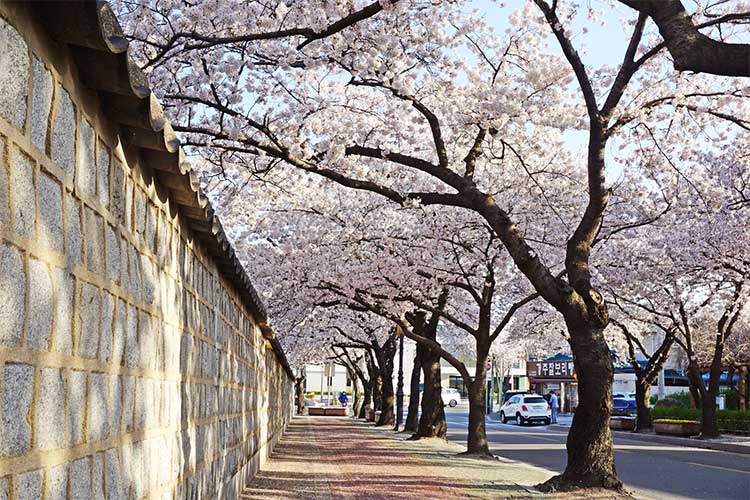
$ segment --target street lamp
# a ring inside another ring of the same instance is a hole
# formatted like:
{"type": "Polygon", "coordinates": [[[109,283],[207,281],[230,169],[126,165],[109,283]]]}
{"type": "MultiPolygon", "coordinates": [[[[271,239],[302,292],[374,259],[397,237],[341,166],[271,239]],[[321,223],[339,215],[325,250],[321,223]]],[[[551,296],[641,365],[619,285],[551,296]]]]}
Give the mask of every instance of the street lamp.
{"type": "Polygon", "coordinates": [[[404,398],[404,394],[403,359],[404,333],[400,325],[398,326],[396,331],[399,338],[399,365],[397,381],[396,404],[396,417],[394,430],[398,431],[402,422],[404,398]]]}

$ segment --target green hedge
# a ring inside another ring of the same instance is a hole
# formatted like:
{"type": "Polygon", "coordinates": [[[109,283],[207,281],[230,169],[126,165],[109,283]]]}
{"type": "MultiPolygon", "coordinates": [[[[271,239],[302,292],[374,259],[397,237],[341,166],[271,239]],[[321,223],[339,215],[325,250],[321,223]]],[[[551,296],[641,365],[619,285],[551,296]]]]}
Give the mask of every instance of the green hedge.
{"type": "MultiPolygon", "coordinates": [[[[728,410],[717,410],[717,415],[720,432],[739,434],[750,434],[750,411],[728,410]]],[[[657,406],[651,410],[651,415],[653,419],[662,419],[701,420],[702,414],[701,409],[690,408],[657,406]]]]}

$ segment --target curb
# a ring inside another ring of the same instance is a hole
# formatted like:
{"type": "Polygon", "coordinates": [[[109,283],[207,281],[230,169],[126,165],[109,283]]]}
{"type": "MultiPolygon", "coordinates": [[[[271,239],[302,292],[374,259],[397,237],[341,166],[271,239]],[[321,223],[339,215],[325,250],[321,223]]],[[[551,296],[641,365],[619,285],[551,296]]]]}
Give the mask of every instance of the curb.
{"type": "MultiPolygon", "coordinates": [[[[750,455],[750,446],[730,443],[726,443],[707,441],[698,439],[663,436],[652,434],[642,434],[624,431],[611,431],[613,436],[637,441],[641,441],[695,448],[729,452],[741,454],[750,455]]],[[[556,425],[554,424],[546,427],[551,430],[569,431],[570,426],[556,425]]]]}

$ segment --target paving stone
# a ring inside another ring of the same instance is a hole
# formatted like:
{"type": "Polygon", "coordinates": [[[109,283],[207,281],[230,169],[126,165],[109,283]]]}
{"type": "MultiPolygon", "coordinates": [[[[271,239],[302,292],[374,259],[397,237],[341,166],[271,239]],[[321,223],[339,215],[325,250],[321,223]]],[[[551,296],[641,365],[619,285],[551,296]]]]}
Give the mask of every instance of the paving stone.
{"type": "Polygon", "coordinates": [[[98,453],[93,457],[92,464],[92,500],[104,500],[104,458],[102,453],[98,453]]]}
{"type": "Polygon", "coordinates": [[[32,66],[32,79],[33,85],[31,119],[31,138],[33,145],[42,152],[46,152],[46,142],[49,125],[49,116],[53,94],[54,82],[51,73],[45,66],[43,62],[36,57],[33,57],[32,66]]]}
{"type": "Polygon", "coordinates": [[[109,420],[107,411],[109,399],[107,385],[107,381],[104,374],[100,373],[93,373],[89,375],[88,394],[87,401],[88,405],[87,422],[88,442],[97,442],[106,439],[109,434],[109,420]]]}
{"type": "Polygon", "coordinates": [[[121,428],[122,432],[129,433],[134,430],[134,405],[136,393],[135,382],[135,378],[132,376],[121,376],[122,382],[122,420],[121,428]]]}
{"type": "Polygon", "coordinates": [[[107,408],[109,427],[109,432],[112,437],[120,434],[120,424],[122,416],[122,401],[121,378],[117,375],[107,375],[107,381],[109,388],[109,396],[107,408]]]}
{"type": "Polygon", "coordinates": [[[79,121],[78,138],[78,150],[76,176],[76,183],[77,189],[83,194],[93,198],[96,194],[96,169],[95,146],[95,133],[91,124],[84,118],[79,121]]]}
{"type": "Polygon", "coordinates": [[[56,352],[71,354],[73,342],[72,337],[72,323],[74,307],[74,293],[75,289],[73,276],[63,269],[54,268],[53,272],[56,294],[54,308],[54,333],[52,343],[52,350],[56,352]]]}
{"type": "Polygon", "coordinates": [[[110,199],[109,189],[110,179],[110,152],[107,146],[103,141],[99,140],[97,150],[97,193],[99,202],[103,207],[108,208],[110,199]]]}
{"type": "Polygon", "coordinates": [[[84,457],[73,462],[71,466],[70,489],[70,496],[71,500],[91,500],[91,482],[90,457],[84,457]]]}
{"type": "Polygon", "coordinates": [[[13,211],[15,231],[19,235],[26,238],[33,238],[34,234],[36,219],[36,202],[35,197],[36,191],[33,178],[34,164],[33,160],[19,149],[13,146],[11,156],[11,187],[13,194],[13,211]]]}
{"type": "Polygon", "coordinates": [[[29,316],[27,344],[32,349],[38,351],[47,351],[52,330],[53,302],[53,292],[52,283],[47,264],[32,257],[29,261],[29,307],[32,312],[29,316]]]}
{"type": "Polygon", "coordinates": [[[51,450],[65,448],[68,442],[68,438],[65,434],[65,415],[66,385],[62,370],[54,368],[43,368],[40,372],[34,421],[35,431],[35,442],[37,447],[42,450],[51,450]]]}
{"type": "Polygon", "coordinates": [[[43,247],[59,253],[63,253],[64,239],[62,201],[62,187],[57,181],[45,173],[41,173],[39,177],[40,230],[39,239],[40,243],[43,247]]]}
{"type": "Polygon", "coordinates": [[[120,281],[121,268],[120,245],[120,238],[114,227],[106,223],[106,244],[107,260],[106,264],[108,277],[111,281],[119,283],[120,281]]]}
{"type": "Polygon", "coordinates": [[[68,464],[65,463],[47,470],[46,474],[44,492],[45,490],[45,500],[67,500],[68,470],[68,464]]]}
{"type": "Polygon", "coordinates": [[[30,65],[27,46],[24,40],[15,28],[0,17],[0,68],[4,68],[0,75],[0,115],[14,126],[20,129],[24,126],[26,118],[26,108],[28,100],[28,84],[30,65]]]}
{"type": "Polygon", "coordinates": [[[43,470],[36,470],[16,475],[14,478],[14,483],[16,496],[16,500],[39,500],[42,496],[43,470]]]}
{"type": "Polygon", "coordinates": [[[102,294],[101,325],[101,330],[99,346],[99,359],[106,362],[110,361],[112,356],[113,328],[115,298],[108,292],[103,289],[102,294]]]}
{"type": "Polygon", "coordinates": [[[26,278],[21,255],[16,248],[9,245],[0,244],[0,304],[4,304],[0,309],[0,344],[9,347],[14,347],[20,345],[23,328],[25,313],[26,287],[26,278]]]}
{"type": "Polygon", "coordinates": [[[68,261],[73,264],[77,264],[81,262],[82,258],[82,234],[80,208],[79,202],[73,198],[70,194],[66,192],[65,208],[66,218],[66,229],[67,233],[66,238],[68,261]]]}
{"type": "Polygon", "coordinates": [[[84,441],[84,428],[86,411],[87,393],[87,373],[82,371],[72,370],[68,376],[68,404],[69,418],[70,440],[70,446],[74,446],[84,441]]]}
{"type": "Polygon", "coordinates": [[[100,325],[101,312],[100,307],[101,300],[100,295],[100,290],[95,286],[87,283],[83,283],[81,289],[81,300],[78,309],[79,314],[80,338],[78,348],[79,355],[91,359],[96,359],[99,345],[100,325]]]}
{"type": "Polygon", "coordinates": [[[25,454],[30,450],[31,440],[31,428],[28,417],[33,396],[33,381],[34,369],[31,365],[7,363],[4,367],[2,394],[2,411],[0,423],[0,457],[11,457],[25,454]]]}
{"type": "Polygon", "coordinates": [[[70,177],[74,176],[75,160],[75,146],[76,128],[75,109],[69,94],[59,83],[55,92],[55,115],[53,121],[51,148],[52,157],[56,164],[70,177]]]}
{"type": "Polygon", "coordinates": [[[104,265],[105,256],[104,251],[104,225],[102,217],[95,213],[92,209],[85,208],[85,235],[84,239],[85,243],[86,259],[86,263],[89,270],[97,274],[103,274],[105,270],[104,265]]]}
{"type": "Polygon", "coordinates": [[[4,136],[0,135],[0,228],[9,226],[10,224],[9,187],[9,179],[8,168],[6,164],[6,155],[5,153],[7,142],[4,136]]]}
{"type": "Polygon", "coordinates": [[[127,496],[126,488],[123,482],[123,475],[118,453],[117,449],[113,448],[105,451],[105,477],[107,493],[107,500],[125,500],[127,496]]]}

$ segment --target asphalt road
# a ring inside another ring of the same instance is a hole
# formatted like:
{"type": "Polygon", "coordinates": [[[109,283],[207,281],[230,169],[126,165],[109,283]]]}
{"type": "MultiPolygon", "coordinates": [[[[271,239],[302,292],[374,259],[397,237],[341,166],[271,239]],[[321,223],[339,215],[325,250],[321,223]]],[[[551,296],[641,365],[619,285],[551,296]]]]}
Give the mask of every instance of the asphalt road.
{"type": "MultiPolygon", "coordinates": [[[[628,489],[640,498],[660,499],[750,500],[750,455],[667,445],[615,438],[615,454],[617,473],[628,489]]],[[[519,427],[514,424],[504,424],[488,419],[487,426],[490,449],[494,454],[546,469],[552,473],[562,472],[566,463],[566,432],[548,429],[544,426],[519,427]]],[[[465,403],[455,408],[446,408],[450,440],[465,443],[468,417],[468,407],[465,403]]]]}

